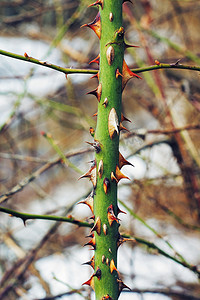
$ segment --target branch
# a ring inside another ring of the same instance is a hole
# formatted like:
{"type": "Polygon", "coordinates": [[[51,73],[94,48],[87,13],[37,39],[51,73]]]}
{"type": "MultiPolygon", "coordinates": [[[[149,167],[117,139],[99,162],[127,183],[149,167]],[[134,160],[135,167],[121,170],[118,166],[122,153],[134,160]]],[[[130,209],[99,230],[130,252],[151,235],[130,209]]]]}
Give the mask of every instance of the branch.
{"type": "Polygon", "coordinates": [[[152,249],[154,249],[160,254],[170,259],[195,273],[198,277],[199,279],[200,277],[200,271],[199,271],[197,266],[189,264],[189,263],[181,261],[175,257],[169,254],[157,246],[155,244],[144,239],[139,237],[132,237],[131,235],[127,234],[126,234],[121,235],[125,238],[131,239],[134,240],[140,244],[143,244],[152,249]]]}
{"type": "Polygon", "coordinates": [[[32,219],[38,219],[55,221],[71,223],[76,225],[80,227],[91,227],[94,225],[87,222],[80,221],[72,217],[73,216],[67,217],[57,216],[45,215],[41,215],[24,213],[16,211],[13,210],[8,208],[2,207],[0,207],[0,211],[15,217],[20,218],[21,218],[24,223],[25,224],[27,220],[32,219]]]}
{"type": "Polygon", "coordinates": [[[158,129],[148,130],[144,128],[139,129],[131,131],[130,133],[127,133],[122,136],[125,138],[129,138],[133,136],[140,136],[144,139],[147,134],[159,134],[168,135],[180,132],[186,130],[191,130],[200,129],[200,124],[188,124],[190,125],[183,126],[183,127],[167,129],[158,129]]]}
{"type": "MultiPolygon", "coordinates": [[[[61,67],[54,64],[49,63],[45,61],[41,61],[32,57],[28,56],[27,52],[26,54],[25,52],[24,56],[10,52],[2,50],[0,50],[0,55],[2,55],[7,56],[12,58],[29,62],[40,65],[45,67],[50,68],[63,73],[67,75],[70,74],[95,74],[99,71],[98,70],[88,69],[74,69],[61,67]]],[[[171,64],[161,63],[157,61],[157,64],[151,66],[134,69],[131,69],[131,71],[137,74],[137,73],[141,73],[160,69],[183,69],[195,71],[200,71],[200,67],[198,66],[192,66],[180,64],[179,61],[171,64]]]]}
{"type": "MultiPolygon", "coordinates": [[[[6,193],[2,195],[0,195],[0,203],[2,203],[9,199],[12,196],[20,191],[31,182],[37,178],[43,173],[55,165],[62,162],[62,158],[58,157],[60,158],[57,158],[48,162],[31,174],[22,180],[9,191],[6,193]]],[[[86,150],[79,151],[66,155],[67,159],[68,158],[72,156],[83,154],[92,151],[92,149],[84,149],[86,150]]]]}

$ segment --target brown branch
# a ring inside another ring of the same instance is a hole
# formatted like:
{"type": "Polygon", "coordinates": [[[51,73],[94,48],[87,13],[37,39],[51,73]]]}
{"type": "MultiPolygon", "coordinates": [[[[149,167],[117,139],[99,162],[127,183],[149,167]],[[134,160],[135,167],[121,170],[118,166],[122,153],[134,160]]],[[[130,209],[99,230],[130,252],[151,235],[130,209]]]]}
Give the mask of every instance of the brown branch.
{"type": "MultiPolygon", "coordinates": [[[[48,162],[38,169],[28,176],[26,177],[22,180],[9,191],[6,193],[0,196],[0,203],[2,203],[6,201],[12,196],[19,192],[31,182],[37,178],[46,171],[50,168],[54,166],[59,163],[62,163],[62,159],[60,157],[58,158],[57,158],[48,162]]],[[[90,149],[84,149],[86,150],[82,150],[69,154],[66,155],[66,158],[70,158],[70,157],[78,155],[87,153],[93,151],[90,149]]]]}

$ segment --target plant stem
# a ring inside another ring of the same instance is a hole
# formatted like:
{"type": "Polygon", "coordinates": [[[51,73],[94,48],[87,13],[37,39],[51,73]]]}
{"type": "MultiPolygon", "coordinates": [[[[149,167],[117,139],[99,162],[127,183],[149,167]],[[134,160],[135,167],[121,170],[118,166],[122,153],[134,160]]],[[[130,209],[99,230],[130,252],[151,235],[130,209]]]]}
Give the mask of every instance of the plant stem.
{"type": "Polygon", "coordinates": [[[115,220],[110,226],[108,218],[108,209],[111,204],[114,210],[115,215],[117,215],[117,183],[111,180],[111,172],[115,172],[119,157],[119,136],[115,131],[114,137],[110,137],[108,125],[110,113],[113,107],[120,122],[121,116],[121,100],[122,84],[121,75],[116,79],[116,72],[118,68],[121,74],[124,54],[123,37],[119,37],[117,31],[122,27],[122,0],[113,1],[109,0],[104,2],[103,10],[100,7],[101,19],[100,57],[100,72],[99,83],[102,87],[102,92],[100,101],[98,105],[98,115],[95,139],[100,143],[101,151],[96,154],[96,162],[97,170],[100,169],[100,163],[103,162],[103,174],[97,177],[97,181],[96,194],[94,200],[94,209],[95,219],[100,218],[102,227],[107,228],[107,232],[101,231],[100,235],[95,233],[96,242],[95,259],[95,271],[98,266],[101,271],[101,279],[95,278],[95,286],[96,300],[99,300],[108,295],[113,299],[118,299],[119,289],[117,280],[119,275],[116,270],[112,272],[110,269],[110,263],[112,259],[117,268],[117,250],[118,228],[119,225],[115,220]],[[112,47],[114,54],[113,62],[108,63],[108,47],[112,47]],[[114,20],[110,21],[111,12],[114,20]],[[108,262],[106,265],[106,259],[108,262]]]}

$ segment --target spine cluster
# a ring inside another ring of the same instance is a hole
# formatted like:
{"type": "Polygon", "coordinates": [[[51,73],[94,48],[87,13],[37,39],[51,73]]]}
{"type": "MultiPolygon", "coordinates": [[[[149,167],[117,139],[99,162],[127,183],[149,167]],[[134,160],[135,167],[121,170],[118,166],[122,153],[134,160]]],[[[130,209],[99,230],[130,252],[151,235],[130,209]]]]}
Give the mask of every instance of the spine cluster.
{"type": "Polygon", "coordinates": [[[80,202],[89,206],[94,224],[89,235],[90,240],[85,245],[91,246],[94,251],[94,255],[89,262],[85,263],[92,267],[94,271],[93,275],[84,284],[91,286],[95,291],[96,299],[100,300],[107,299],[117,300],[123,288],[128,288],[123,282],[117,269],[117,249],[126,239],[121,236],[119,232],[119,222],[118,213],[125,213],[119,209],[117,202],[117,186],[120,180],[129,178],[123,174],[121,170],[124,165],[132,165],[123,156],[119,151],[119,136],[121,130],[127,130],[122,123],[129,120],[121,114],[121,95],[129,79],[139,76],[131,72],[124,60],[124,52],[127,47],[135,47],[124,43],[124,29],[122,26],[122,4],[126,1],[118,0],[99,0],[88,6],[99,6],[99,11],[93,22],[81,26],[91,28],[100,40],[100,54],[93,60],[89,63],[97,63],[100,67],[98,72],[95,76],[98,80],[98,85],[96,89],[88,92],[97,98],[98,102],[97,123],[96,129],[90,128],[90,132],[95,141],[91,142],[87,142],[95,149],[95,158],[89,171],[84,174],[80,178],[88,177],[93,185],[93,191],[85,200],[80,202]]]}

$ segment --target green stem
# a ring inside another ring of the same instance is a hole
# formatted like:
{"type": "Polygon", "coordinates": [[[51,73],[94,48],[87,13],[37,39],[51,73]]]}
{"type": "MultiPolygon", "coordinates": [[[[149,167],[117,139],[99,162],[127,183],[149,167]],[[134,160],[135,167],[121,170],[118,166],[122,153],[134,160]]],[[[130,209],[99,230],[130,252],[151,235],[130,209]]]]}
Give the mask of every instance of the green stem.
{"type": "Polygon", "coordinates": [[[8,208],[2,207],[0,207],[0,212],[3,212],[15,217],[22,219],[24,223],[28,220],[33,219],[31,220],[36,219],[55,221],[71,223],[81,227],[92,227],[93,225],[86,222],[80,221],[72,217],[65,217],[59,216],[45,215],[31,214],[19,212],[8,208]]]}
{"type": "Polygon", "coordinates": [[[100,143],[101,151],[96,154],[96,162],[97,170],[101,169],[99,164],[103,163],[103,173],[97,176],[97,181],[96,194],[94,200],[94,208],[95,220],[99,217],[101,221],[101,228],[107,228],[107,232],[102,231],[99,235],[95,233],[96,242],[95,259],[95,270],[99,267],[101,271],[101,279],[95,278],[95,288],[96,300],[99,300],[108,295],[114,300],[118,299],[119,293],[118,281],[119,276],[116,270],[112,272],[110,261],[114,262],[116,268],[117,266],[117,248],[118,228],[119,224],[115,220],[110,226],[108,219],[108,207],[112,204],[116,216],[117,214],[117,183],[111,180],[111,172],[115,172],[119,157],[119,137],[116,131],[112,138],[108,130],[109,117],[112,109],[114,109],[119,120],[121,119],[121,100],[122,84],[121,75],[116,79],[116,72],[118,68],[121,74],[124,54],[123,36],[117,33],[122,25],[122,1],[118,0],[112,1],[108,0],[104,2],[103,10],[100,7],[101,21],[100,56],[100,72],[99,83],[102,87],[102,92],[100,101],[98,105],[98,114],[97,125],[94,139],[100,143]],[[114,53],[114,59],[109,63],[109,56],[107,51],[110,46],[114,53]],[[106,182],[108,182],[108,191],[106,191],[106,182]],[[111,22],[111,13],[114,19],[111,22]],[[103,105],[104,101],[107,103],[103,105]]]}

